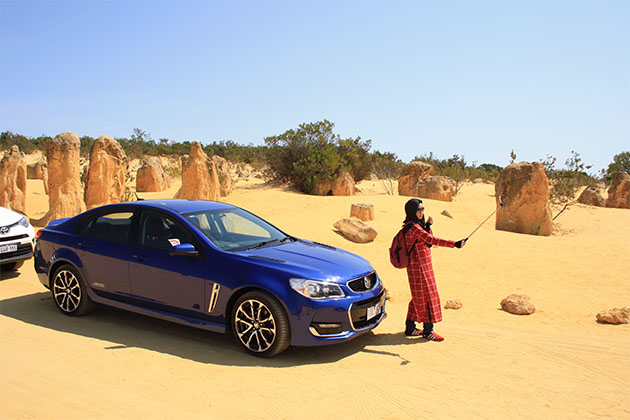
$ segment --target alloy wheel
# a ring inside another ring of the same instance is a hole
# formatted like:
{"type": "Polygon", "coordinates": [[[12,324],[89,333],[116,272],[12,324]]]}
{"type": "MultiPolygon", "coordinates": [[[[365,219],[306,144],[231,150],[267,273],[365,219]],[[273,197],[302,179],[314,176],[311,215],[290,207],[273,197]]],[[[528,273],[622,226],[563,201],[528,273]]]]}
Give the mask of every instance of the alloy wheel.
{"type": "Polygon", "coordinates": [[[250,299],[242,302],[236,310],[235,317],[235,324],[236,334],[241,343],[250,351],[258,353],[265,352],[273,345],[276,338],[276,324],[272,311],[262,302],[254,299],[250,299]]]}
{"type": "Polygon", "coordinates": [[[53,296],[59,308],[63,311],[68,313],[72,313],[77,310],[81,301],[81,287],[78,279],[70,270],[61,270],[55,276],[53,284],[53,296]]]}

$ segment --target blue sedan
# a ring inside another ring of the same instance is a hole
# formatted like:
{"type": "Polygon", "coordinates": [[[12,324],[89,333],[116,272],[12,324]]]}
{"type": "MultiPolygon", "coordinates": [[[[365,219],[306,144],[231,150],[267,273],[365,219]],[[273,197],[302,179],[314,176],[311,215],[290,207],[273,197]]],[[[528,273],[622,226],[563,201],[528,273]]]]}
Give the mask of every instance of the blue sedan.
{"type": "Polygon", "coordinates": [[[281,353],[289,346],[314,346],[347,341],[376,327],[385,316],[385,296],[383,284],[370,263],[358,256],[340,249],[287,235],[264,220],[241,208],[220,202],[179,200],[148,200],[103,206],[70,218],[52,221],[37,233],[34,263],[40,282],[51,291],[56,306],[64,315],[77,316],[87,313],[95,302],[211,331],[233,334],[238,344],[251,354],[268,357],[281,353]]]}

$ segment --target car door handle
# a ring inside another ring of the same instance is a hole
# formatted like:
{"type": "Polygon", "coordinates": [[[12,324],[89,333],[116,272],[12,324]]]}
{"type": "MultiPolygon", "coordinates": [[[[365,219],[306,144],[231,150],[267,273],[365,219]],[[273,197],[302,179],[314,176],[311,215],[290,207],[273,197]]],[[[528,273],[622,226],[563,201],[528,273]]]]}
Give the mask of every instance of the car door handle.
{"type": "Polygon", "coordinates": [[[90,247],[89,243],[85,242],[82,241],[77,244],[80,248],[86,249],[90,247]]]}
{"type": "Polygon", "coordinates": [[[132,255],[132,259],[133,258],[139,261],[145,261],[147,259],[145,255],[141,254],[137,255],[132,255]]]}

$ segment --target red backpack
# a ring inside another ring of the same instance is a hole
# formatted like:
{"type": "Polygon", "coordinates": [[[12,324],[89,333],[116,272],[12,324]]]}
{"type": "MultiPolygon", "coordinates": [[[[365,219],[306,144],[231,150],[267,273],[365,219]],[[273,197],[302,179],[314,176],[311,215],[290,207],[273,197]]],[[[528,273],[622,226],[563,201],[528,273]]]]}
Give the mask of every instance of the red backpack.
{"type": "Polygon", "coordinates": [[[414,223],[407,223],[393,238],[391,247],[389,248],[390,261],[395,268],[406,268],[409,264],[411,254],[417,242],[417,239],[409,249],[407,246],[405,235],[408,230],[412,227],[414,223]]]}

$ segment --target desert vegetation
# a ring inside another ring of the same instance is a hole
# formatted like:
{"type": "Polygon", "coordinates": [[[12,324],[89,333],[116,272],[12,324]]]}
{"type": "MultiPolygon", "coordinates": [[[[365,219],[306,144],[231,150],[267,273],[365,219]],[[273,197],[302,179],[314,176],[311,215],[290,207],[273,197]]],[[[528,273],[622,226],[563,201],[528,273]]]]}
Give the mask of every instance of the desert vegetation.
{"type": "MultiPolygon", "coordinates": [[[[302,192],[312,193],[318,182],[331,181],[343,171],[350,173],[357,183],[374,175],[380,180],[385,190],[393,195],[393,180],[398,178],[406,164],[394,152],[371,150],[371,140],[364,140],[360,137],[344,138],[334,132],[334,122],[322,121],[301,124],[296,128],[264,139],[264,145],[240,144],[230,140],[213,141],[202,146],[208,156],[218,155],[229,161],[247,163],[258,169],[265,169],[266,177],[272,181],[289,183],[302,192]]],[[[552,201],[561,211],[572,203],[578,188],[600,182],[610,183],[616,173],[621,171],[630,172],[630,152],[622,152],[614,156],[613,162],[595,178],[586,172],[590,167],[583,162],[578,152],[572,151],[563,168],[556,168],[556,158],[552,156],[541,159],[550,180],[552,201]]],[[[468,163],[463,155],[454,155],[450,158],[442,159],[429,152],[412,159],[428,163],[434,167],[434,175],[446,176],[456,181],[458,191],[464,180],[482,179],[494,183],[503,167],[489,163],[468,163]]],[[[136,127],[129,138],[116,138],[130,159],[152,156],[181,156],[190,152],[192,141],[178,141],[162,138],[157,141],[151,138],[151,134],[136,127]]],[[[16,144],[25,154],[44,149],[52,137],[46,135],[30,137],[6,131],[0,134],[0,150],[5,150],[16,144]]],[[[87,157],[96,138],[84,135],[81,139],[81,157],[87,157]]],[[[510,155],[510,162],[515,162],[517,157],[513,150],[510,155]]]]}

